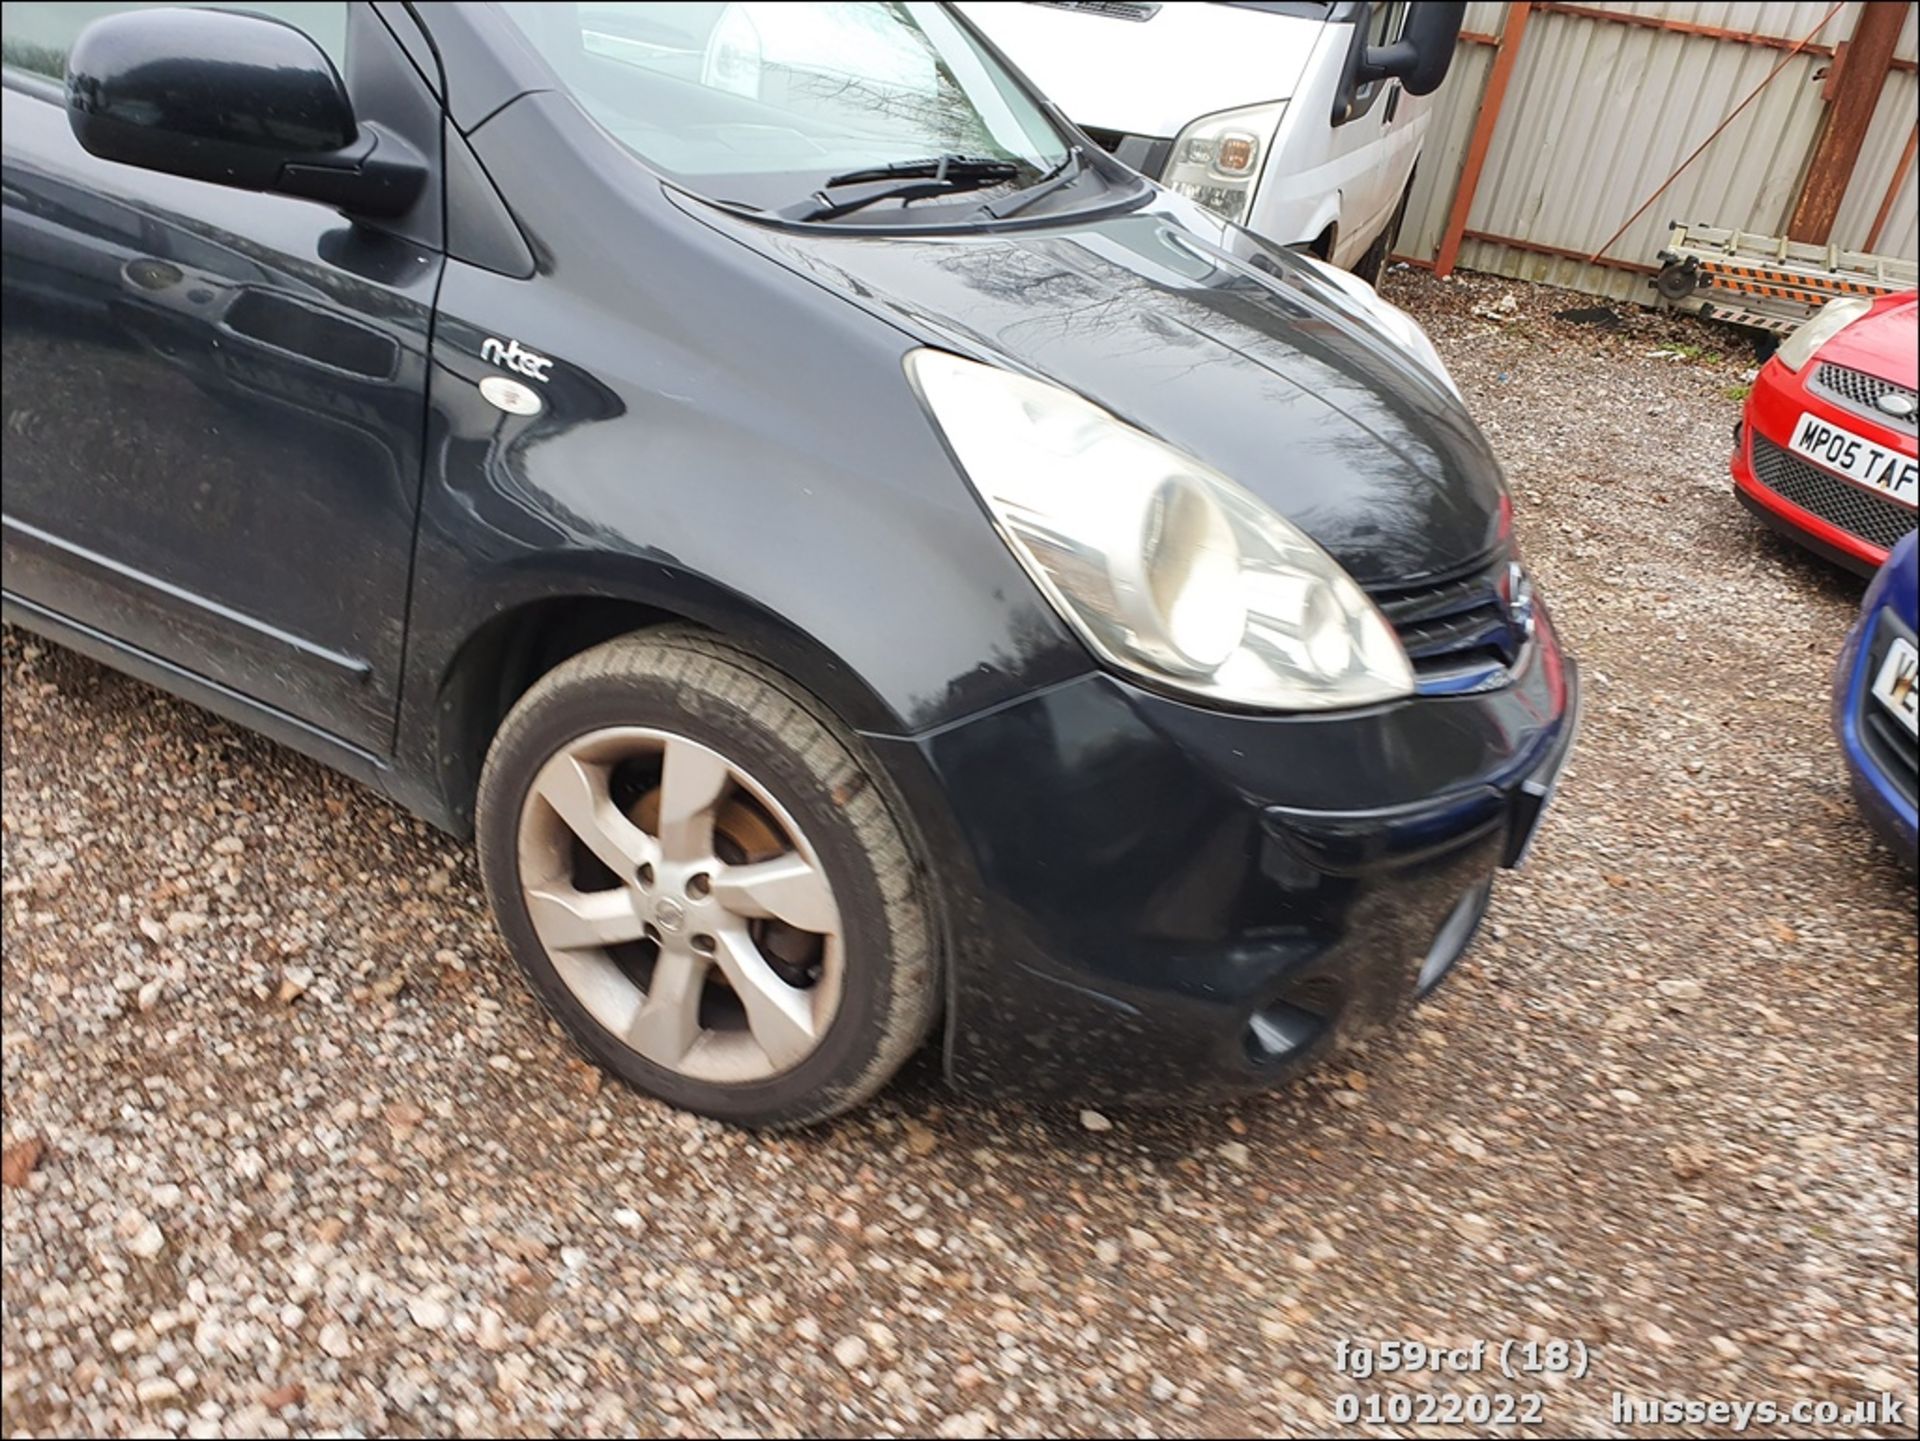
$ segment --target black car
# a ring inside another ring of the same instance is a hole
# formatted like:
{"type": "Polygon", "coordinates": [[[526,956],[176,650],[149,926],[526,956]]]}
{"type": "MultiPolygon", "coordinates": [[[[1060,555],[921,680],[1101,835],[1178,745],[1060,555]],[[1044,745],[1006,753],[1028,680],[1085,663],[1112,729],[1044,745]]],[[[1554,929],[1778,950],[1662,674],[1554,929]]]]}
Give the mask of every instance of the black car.
{"type": "MultiPolygon", "coordinates": [[[[1151,185],[1087,140],[996,55],[963,18],[936,4],[249,4],[236,8],[7,4],[4,35],[5,614],[65,643],[287,742],[476,843],[501,934],[544,1002],[601,1065],[685,1108],[754,1125],[827,1116],[870,1096],[937,1027],[953,1082],[1121,1103],[1271,1085],[1355,1026],[1392,1015],[1445,973],[1467,945],[1499,868],[1521,858],[1573,740],[1576,671],[1519,564],[1500,469],[1422,333],[1370,289],[1151,185]]],[[[1457,24],[1457,6],[1417,6],[1411,35],[1354,55],[1354,77],[1423,74],[1420,16],[1457,24]]]]}

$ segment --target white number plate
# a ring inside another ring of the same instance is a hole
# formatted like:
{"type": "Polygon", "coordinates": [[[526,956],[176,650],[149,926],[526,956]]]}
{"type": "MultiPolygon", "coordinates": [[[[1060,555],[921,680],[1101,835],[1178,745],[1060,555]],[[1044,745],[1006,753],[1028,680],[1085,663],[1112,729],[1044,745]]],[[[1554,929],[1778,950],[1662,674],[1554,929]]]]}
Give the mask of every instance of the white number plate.
{"type": "Polygon", "coordinates": [[[1901,637],[1895,637],[1875,676],[1872,687],[1874,697],[1901,721],[1910,734],[1920,735],[1920,659],[1913,644],[1901,637]]]}
{"type": "Polygon", "coordinates": [[[1862,485],[1888,495],[1910,507],[1920,504],[1920,463],[1810,413],[1803,413],[1790,442],[1791,450],[1862,485]]]}

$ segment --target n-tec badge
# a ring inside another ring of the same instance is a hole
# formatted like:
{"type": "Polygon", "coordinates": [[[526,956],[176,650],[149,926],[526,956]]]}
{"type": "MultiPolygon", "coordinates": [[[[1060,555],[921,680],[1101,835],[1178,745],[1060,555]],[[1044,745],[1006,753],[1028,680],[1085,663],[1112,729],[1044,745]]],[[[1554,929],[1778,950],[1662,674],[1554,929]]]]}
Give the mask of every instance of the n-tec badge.
{"type": "Polygon", "coordinates": [[[1916,413],[1916,402],[1914,397],[1896,391],[1888,391],[1876,397],[1875,406],[1884,413],[1897,418],[1910,418],[1916,413]]]}
{"type": "Polygon", "coordinates": [[[490,336],[484,339],[480,348],[481,359],[511,369],[529,378],[546,383],[549,378],[547,372],[553,360],[522,347],[517,340],[502,341],[490,336]]]}
{"type": "Polygon", "coordinates": [[[481,395],[494,406],[510,414],[526,416],[539,413],[543,407],[540,394],[521,382],[506,376],[489,374],[477,383],[481,395]]]}

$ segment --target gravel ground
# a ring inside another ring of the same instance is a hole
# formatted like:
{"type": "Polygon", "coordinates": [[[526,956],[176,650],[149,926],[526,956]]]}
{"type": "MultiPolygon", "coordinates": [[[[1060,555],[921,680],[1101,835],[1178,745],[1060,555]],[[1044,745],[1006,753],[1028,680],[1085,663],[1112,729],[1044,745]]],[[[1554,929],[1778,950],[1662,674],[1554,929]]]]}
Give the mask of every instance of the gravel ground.
{"type": "Polygon", "coordinates": [[[597,1079],[539,1013],[491,935],[470,853],[305,760],[13,629],[4,648],[4,1429],[8,1434],[589,1433],[1248,1434],[1336,1430],[1336,1399],[1542,1392],[1545,1430],[1616,1435],[1611,1396],[1846,1401],[1890,1391],[1911,1409],[1879,1435],[1911,1434],[1916,1372],[1916,890],[1856,818],[1826,718],[1831,665],[1860,586],[1765,535],[1730,498],[1724,463],[1748,351],[1733,332],[1645,314],[1607,331],[1554,318],[1581,298],[1477,277],[1443,284],[1402,268],[1387,288],[1428,324],[1511,472],[1525,553],[1589,677],[1588,728],[1533,859],[1499,888],[1489,932],[1417,1023],[1270,1097],[1209,1111],[1099,1114],[956,1101],[924,1057],[872,1108],[822,1131],[763,1140],[681,1116],[597,1079]],[[1353,1381],[1334,1369],[1338,1340],[1580,1342],[1588,1374],[1513,1383],[1493,1372],[1353,1381]]]}

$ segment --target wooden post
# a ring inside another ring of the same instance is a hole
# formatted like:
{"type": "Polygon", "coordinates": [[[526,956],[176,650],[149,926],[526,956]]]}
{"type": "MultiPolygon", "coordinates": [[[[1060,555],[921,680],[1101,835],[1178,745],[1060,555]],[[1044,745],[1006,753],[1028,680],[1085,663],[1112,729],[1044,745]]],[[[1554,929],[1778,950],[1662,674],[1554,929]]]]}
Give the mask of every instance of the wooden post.
{"type": "Polygon", "coordinates": [[[1525,0],[1509,3],[1494,60],[1481,101],[1462,172],[1453,200],[1434,266],[1434,275],[1443,278],[1451,274],[1466,230],[1469,214],[1525,31],[1531,7],[1525,0]]]}
{"type": "Polygon", "coordinates": [[[1869,0],[1861,6],[1855,30],[1843,52],[1836,54],[1829,86],[1833,99],[1823,118],[1808,172],[1788,224],[1788,237],[1794,241],[1826,245],[1892,64],[1893,53],[1909,7],[1905,0],[1869,0]]]}

